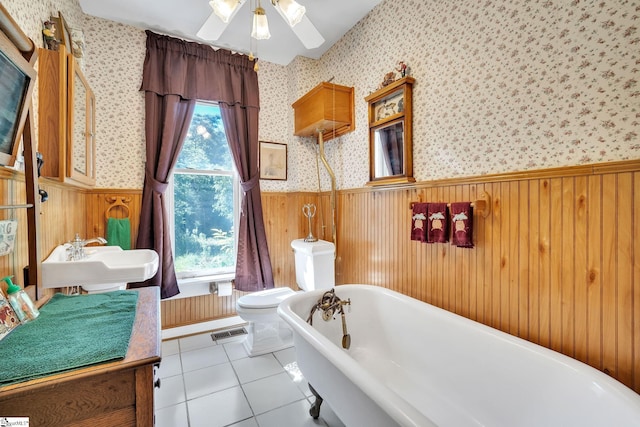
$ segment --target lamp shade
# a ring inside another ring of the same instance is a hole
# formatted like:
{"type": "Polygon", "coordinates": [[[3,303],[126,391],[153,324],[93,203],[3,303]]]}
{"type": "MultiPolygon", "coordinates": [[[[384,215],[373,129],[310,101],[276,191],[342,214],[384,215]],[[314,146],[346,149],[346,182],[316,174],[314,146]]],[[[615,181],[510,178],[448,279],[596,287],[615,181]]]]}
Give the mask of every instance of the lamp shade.
{"type": "Polygon", "coordinates": [[[224,23],[228,23],[231,16],[238,5],[240,0],[211,0],[209,3],[212,8],[214,12],[224,23]]]}
{"type": "Polygon", "coordinates": [[[294,0],[279,0],[276,7],[280,8],[280,9],[286,18],[291,28],[301,21],[306,12],[306,9],[294,0]]]}
{"type": "Polygon", "coordinates": [[[268,26],[267,18],[265,14],[265,10],[261,7],[257,7],[254,12],[253,23],[253,27],[251,36],[258,40],[262,40],[269,39],[271,36],[268,26]]]}

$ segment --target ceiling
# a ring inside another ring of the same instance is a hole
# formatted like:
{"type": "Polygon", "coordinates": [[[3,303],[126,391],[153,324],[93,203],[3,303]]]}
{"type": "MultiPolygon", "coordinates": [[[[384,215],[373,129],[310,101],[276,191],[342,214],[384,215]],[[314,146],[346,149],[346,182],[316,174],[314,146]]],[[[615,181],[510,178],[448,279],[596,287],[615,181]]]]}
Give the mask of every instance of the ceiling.
{"type": "MultiPolygon", "coordinates": [[[[271,35],[271,39],[258,41],[250,39],[252,12],[256,0],[243,0],[239,10],[217,41],[203,40],[196,35],[213,11],[206,0],[79,0],[82,11],[86,14],[156,32],[229,49],[236,52],[247,53],[251,51],[261,60],[287,66],[297,55],[318,59],[330,48],[350,29],[383,0],[297,0],[306,10],[306,16],[326,40],[319,48],[306,49],[302,43],[272,5],[270,0],[261,0],[261,5],[265,9],[271,35]]],[[[223,25],[216,15],[213,23],[223,25]]]]}

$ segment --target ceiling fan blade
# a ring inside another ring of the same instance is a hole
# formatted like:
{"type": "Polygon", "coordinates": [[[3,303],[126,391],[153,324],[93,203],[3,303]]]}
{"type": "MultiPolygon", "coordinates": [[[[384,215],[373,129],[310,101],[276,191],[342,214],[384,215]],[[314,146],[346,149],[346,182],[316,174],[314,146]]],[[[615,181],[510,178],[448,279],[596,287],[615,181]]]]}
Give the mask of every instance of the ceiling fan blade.
{"type": "Polygon", "coordinates": [[[238,4],[238,5],[230,16],[228,22],[224,23],[213,11],[208,18],[202,26],[198,31],[196,35],[202,39],[207,40],[214,41],[219,39],[219,38],[227,27],[229,22],[231,22],[243,5],[242,3],[238,4]]]}
{"type": "MultiPolygon", "coordinates": [[[[311,49],[321,46],[326,41],[306,15],[305,14],[302,19],[302,20],[291,28],[306,48],[311,49]]],[[[287,23],[289,22],[286,17],[279,7],[274,7],[287,23]]]]}
{"type": "Polygon", "coordinates": [[[196,35],[204,40],[217,40],[225,30],[228,24],[223,22],[219,17],[212,12],[208,18],[202,26],[198,31],[196,35]]]}

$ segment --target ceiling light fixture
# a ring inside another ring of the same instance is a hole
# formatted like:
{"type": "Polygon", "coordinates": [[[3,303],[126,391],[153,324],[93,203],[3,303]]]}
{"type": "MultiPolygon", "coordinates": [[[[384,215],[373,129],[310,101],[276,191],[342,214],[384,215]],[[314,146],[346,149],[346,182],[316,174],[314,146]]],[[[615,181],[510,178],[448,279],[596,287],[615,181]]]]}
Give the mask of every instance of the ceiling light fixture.
{"type": "Polygon", "coordinates": [[[258,6],[254,9],[253,23],[253,27],[251,35],[254,39],[261,40],[270,39],[271,35],[269,31],[267,19],[264,9],[260,5],[260,0],[258,0],[258,6]]]}
{"type": "Polygon", "coordinates": [[[304,16],[306,12],[306,8],[298,3],[294,0],[271,0],[273,5],[281,11],[286,18],[290,26],[293,27],[301,21],[304,16]]]}
{"type": "Polygon", "coordinates": [[[239,0],[211,0],[209,3],[213,10],[216,15],[225,23],[229,22],[230,18],[234,11],[238,6],[240,2],[239,0]]]}

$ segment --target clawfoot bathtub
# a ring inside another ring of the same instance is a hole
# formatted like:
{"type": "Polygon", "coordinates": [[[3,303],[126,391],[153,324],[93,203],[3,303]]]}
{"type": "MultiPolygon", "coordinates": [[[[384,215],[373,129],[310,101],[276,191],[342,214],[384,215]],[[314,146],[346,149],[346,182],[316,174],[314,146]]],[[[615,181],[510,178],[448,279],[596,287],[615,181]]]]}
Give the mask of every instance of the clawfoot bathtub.
{"type": "MultiPolygon", "coordinates": [[[[533,426],[640,426],[640,395],[596,369],[561,354],[385,288],[365,285],[343,285],[335,288],[335,295],[344,301],[350,299],[350,305],[343,307],[351,347],[343,350],[345,332],[338,312],[328,321],[323,321],[321,310],[315,310],[312,326],[306,322],[311,310],[323,295],[324,290],[297,294],[282,302],[278,309],[279,315],[292,327],[299,368],[316,393],[324,399],[347,426],[497,426],[502,427],[533,426]]],[[[309,412],[317,418],[321,398],[309,412]]]]}

